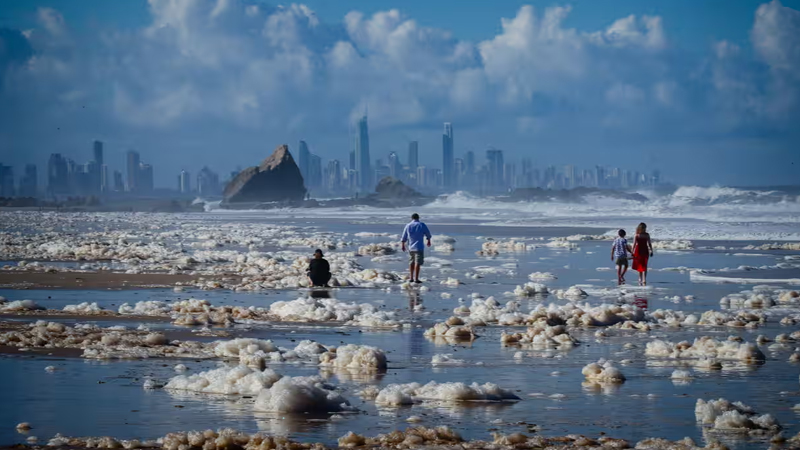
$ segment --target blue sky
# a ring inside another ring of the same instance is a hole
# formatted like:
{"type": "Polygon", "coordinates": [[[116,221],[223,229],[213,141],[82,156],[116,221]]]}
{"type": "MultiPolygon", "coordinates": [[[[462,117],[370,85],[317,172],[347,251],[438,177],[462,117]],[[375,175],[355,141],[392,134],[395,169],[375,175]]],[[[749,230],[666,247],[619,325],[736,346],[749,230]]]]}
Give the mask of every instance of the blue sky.
{"type": "Polygon", "coordinates": [[[60,151],[80,160],[88,159],[91,139],[105,140],[111,164],[121,168],[123,151],[133,147],[155,166],[158,183],[169,186],[181,168],[195,172],[206,163],[222,172],[256,163],[277,145],[305,139],[322,158],[347,159],[349,122],[369,104],[372,148],[375,159],[395,150],[404,155],[408,140],[419,140],[424,164],[439,165],[442,122],[454,122],[456,156],[470,149],[482,153],[489,145],[506,150],[509,161],[531,156],[536,164],[616,165],[638,170],[660,169],[680,184],[794,184],[800,159],[798,122],[800,112],[800,1],[557,1],[353,1],[309,0],[302,5],[229,0],[81,1],[45,0],[0,2],[0,163],[44,162],[49,152],[60,151]]]}

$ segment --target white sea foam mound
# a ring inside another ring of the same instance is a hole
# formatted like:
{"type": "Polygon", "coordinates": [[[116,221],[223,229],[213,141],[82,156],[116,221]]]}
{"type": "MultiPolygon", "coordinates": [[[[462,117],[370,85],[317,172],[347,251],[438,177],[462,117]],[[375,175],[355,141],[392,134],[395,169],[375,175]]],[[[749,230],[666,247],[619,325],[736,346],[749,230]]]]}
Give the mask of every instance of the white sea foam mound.
{"type": "Polygon", "coordinates": [[[170,379],[165,388],[170,389],[212,394],[221,394],[258,395],[261,390],[270,387],[282,377],[278,373],[268,369],[262,371],[241,365],[233,368],[224,367],[190,375],[179,375],[170,379]]]}
{"type": "Polygon", "coordinates": [[[44,310],[45,308],[40,306],[32,300],[17,300],[9,302],[0,302],[0,311],[5,313],[14,312],[37,310],[44,310]]]}
{"type": "Polygon", "coordinates": [[[437,323],[431,328],[425,331],[424,335],[428,337],[439,337],[454,340],[460,340],[471,341],[477,338],[471,326],[455,325],[452,326],[447,323],[437,323]]]}
{"type": "Polygon", "coordinates": [[[692,343],[685,341],[675,343],[658,339],[647,343],[645,351],[645,356],[678,359],[704,359],[735,360],[750,364],[758,363],[765,361],[765,356],[755,344],[733,340],[721,341],[709,336],[704,336],[695,339],[692,343]]]}
{"type": "Polygon", "coordinates": [[[582,369],[582,373],[585,377],[587,381],[598,383],[623,383],[626,379],[620,370],[614,366],[612,362],[602,359],[595,363],[591,363],[587,365],[582,369]]]}
{"type": "Polygon", "coordinates": [[[78,314],[95,314],[105,310],[97,305],[96,301],[92,303],[85,302],[75,305],[66,305],[63,309],[63,311],[78,314]]]}
{"type": "Polygon", "coordinates": [[[380,311],[372,305],[365,303],[361,304],[341,302],[335,299],[320,299],[310,297],[302,298],[291,301],[281,301],[273,303],[270,307],[270,313],[284,321],[311,322],[345,322],[349,325],[375,327],[398,327],[402,325],[392,312],[380,311]]]}
{"type": "Polygon", "coordinates": [[[546,348],[560,347],[571,348],[579,342],[569,334],[565,326],[561,325],[552,326],[538,322],[535,326],[531,326],[523,333],[518,332],[508,333],[502,332],[501,339],[502,344],[507,345],[520,344],[546,348]]]}
{"type": "Polygon", "coordinates": [[[299,413],[317,412],[322,413],[355,410],[345,398],[337,392],[335,386],[328,384],[319,376],[310,376],[308,377],[285,377],[277,381],[270,387],[260,391],[254,405],[255,410],[272,412],[299,413]]]}
{"type": "Polygon", "coordinates": [[[588,296],[586,292],[578,286],[573,286],[566,290],[558,290],[554,291],[555,296],[560,299],[575,300],[580,300],[588,296]]]}
{"type": "Polygon", "coordinates": [[[333,351],[322,353],[319,358],[321,366],[331,366],[338,369],[350,369],[360,371],[385,372],[387,368],[387,361],[385,353],[380,348],[352,344],[348,344],[337,348],[333,351]]]}
{"type": "Polygon", "coordinates": [[[141,301],[132,306],[127,303],[122,304],[118,309],[119,314],[128,315],[161,316],[166,315],[171,311],[171,307],[167,303],[159,301],[141,301]]]}
{"type": "Polygon", "coordinates": [[[528,275],[528,277],[531,281],[538,282],[545,280],[554,280],[558,278],[551,273],[549,272],[534,272],[528,275]]]}
{"type": "Polygon", "coordinates": [[[779,432],[782,428],[778,422],[769,414],[758,415],[752,408],[740,402],[732,403],[725,399],[721,398],[717,400],[708,400],[698,399],[695,408],[696,420],[705,425],[710,425],[713,430],[723,432],[746,432],[752,434],[774,434],[779,432]]]}
{"type": "Polygon", "coordinates": [[[457,365],[465,365],[466,361],[459,359],[453,358],[453,354],[434,354],[430,363],[434,366],[457,365]]]}
{"type": "Polygon", "coordinates": [[[523,285],[518,285],[513,292],[517,297],[532,297],[538,295],[547,294],[548,290],[547,286],[541,283],[528,282],[523,285]]]}
{"type": "Polygon", "coordinates": [[[469,385],[459,382],[439,383],[432,381],[424,385],[418,383],[400,384],[391,384],[379,391],[375,399],[376,404],[386,406],[394,406],[407,405],[429,401],[455,402],[472,401],[508,401],[520,399],[511,391],[505,390],[492,383],[486,383],[482,385],[475,383],[469,385]]]}
{"type": "Polygon", "coordinates": [[[693,378],[690,371],[684,370],[675,370],[671,375],[671,379],[676,380],[683,381],[687,381],[692,379],[693,378]]]}

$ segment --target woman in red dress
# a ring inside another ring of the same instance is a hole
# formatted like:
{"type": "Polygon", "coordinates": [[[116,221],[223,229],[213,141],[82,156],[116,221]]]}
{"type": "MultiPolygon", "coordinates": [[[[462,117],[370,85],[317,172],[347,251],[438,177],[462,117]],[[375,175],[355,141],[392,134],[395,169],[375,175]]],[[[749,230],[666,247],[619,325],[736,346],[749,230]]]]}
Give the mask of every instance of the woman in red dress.
{"type": "Polygon", "coordinates": [[[649,258],[653,256],[653,250],[649,234],[646,232],[646,223],[640,223],[637,228],[634,241],[632,269],[639,273],[639,286],[646,286],[647,268],[649,258]]]}

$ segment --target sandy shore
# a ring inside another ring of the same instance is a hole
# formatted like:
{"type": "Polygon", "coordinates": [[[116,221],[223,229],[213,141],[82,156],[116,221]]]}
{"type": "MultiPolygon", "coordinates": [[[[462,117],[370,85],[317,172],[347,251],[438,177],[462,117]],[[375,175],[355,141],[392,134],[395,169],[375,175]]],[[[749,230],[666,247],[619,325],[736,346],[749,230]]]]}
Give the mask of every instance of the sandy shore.
{"type": "Polygon", "coordinates": [[[173,288],[177,283],[188,284],[197,282],[200,277],[182,274],[133,274],[106,272],[61,272],[53,273],[9,271],[0,271],[0,287],[15,289],[77,289],[86,290],[109,289],[117,290],[128,289],[159,288],[173,288]]]}

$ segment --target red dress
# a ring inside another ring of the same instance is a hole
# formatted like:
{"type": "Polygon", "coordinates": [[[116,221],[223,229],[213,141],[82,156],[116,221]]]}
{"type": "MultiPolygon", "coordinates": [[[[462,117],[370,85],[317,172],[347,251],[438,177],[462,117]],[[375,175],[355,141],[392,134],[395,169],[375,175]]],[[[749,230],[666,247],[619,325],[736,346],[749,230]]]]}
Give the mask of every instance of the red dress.
{"type": "Polygon", "coordinates": [[[637,235],[635,237],[635,246],[633,256],[632,269],[639,272],[646,272],[649,258],[649,249],[648,245],[649,235],[637,235]]]}

